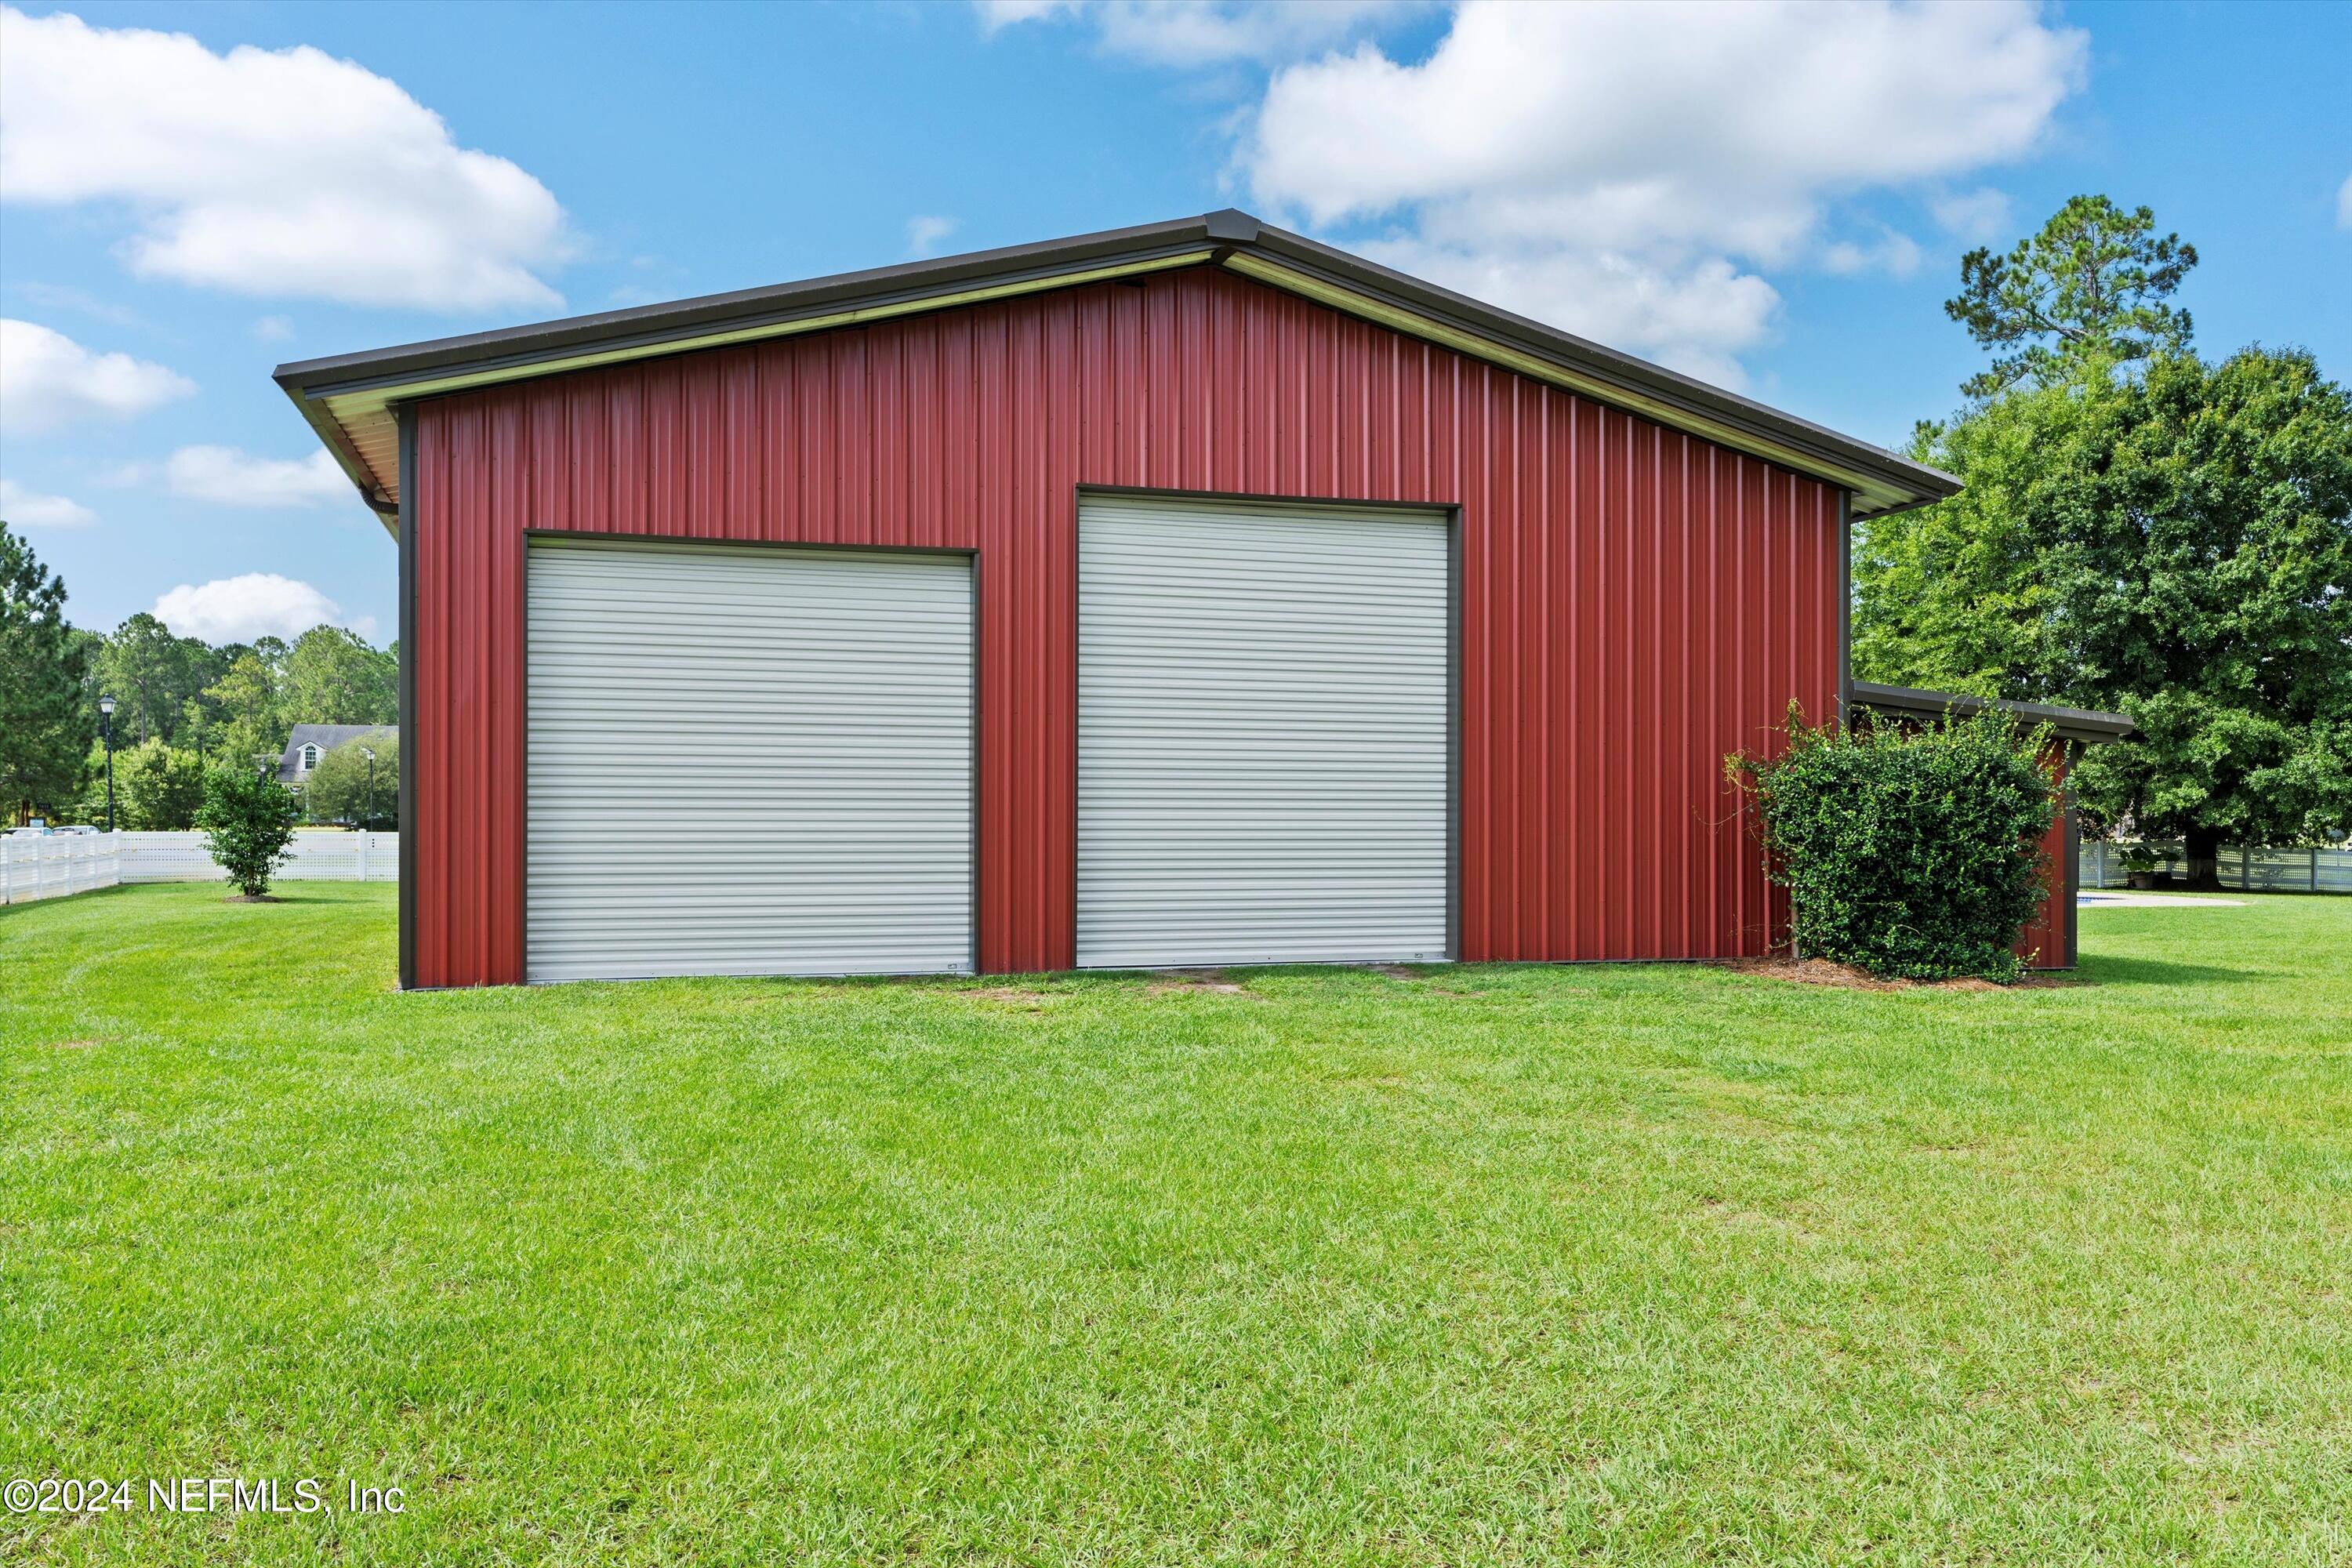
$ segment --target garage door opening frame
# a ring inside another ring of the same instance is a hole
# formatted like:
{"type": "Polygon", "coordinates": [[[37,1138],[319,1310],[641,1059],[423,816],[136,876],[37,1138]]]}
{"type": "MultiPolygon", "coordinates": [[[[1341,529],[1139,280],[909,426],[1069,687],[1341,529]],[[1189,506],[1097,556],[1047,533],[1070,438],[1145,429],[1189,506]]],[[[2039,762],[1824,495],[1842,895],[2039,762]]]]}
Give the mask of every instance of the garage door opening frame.
{"type": "MultiPolygon", "coordinates": [[[[1081,482],[1072,489],[1067,516],[1072,545],[1066,583],[1068,631],[1073,644],[1067,695],[1074,727],[1078,723],[1083,658],[1079,558],[1080,515],[1089,499],[1138,499],[1382,512],[1416,511],[1442,520],[1446,530],[1445,646],[1446,667],[1444,858],[1446,948],[1449,961],[1458,962],[1462,951],[1461,842],[1463,668],[1463,506],[1459,500],[1443,501],[1109,485],[1081,482]]],[[[1066,789],[1071,805],[1068,844],[1069,908],[1077,909],[1080,874],[1079,742],[1073,734],[1066,789]]]]}
{"type": "MultiPolygon", "coordinates": [[[[971,973],[980,973],[981,921],[980,862],[980,778],[983,732],[981,690],[982,624],[981,552],[971,547],[730,539],[696,534],[527,527],[521,531],[521,548],[526,567],[532,544],[541,542],[784,553],[845,554],[957,559],[966,563],[970,604],[970,643],[967,650],[969,750],[966,787],[968,911],[971,973]]],[[[530,745],[525,741],[518,767],[520,796],[524,816],[518,852],[518,899],[526,947],[530,930],[529,786],[530,745]]],[[[520,639],[516,684],[521,710],[517,715],[518,727],[529,736],[530,637],[520,639]]],[[[409,986],[408,845],[404,837],[402,914],[403,988],[409,986]]],[[[525,570],[525,611],[528,615],[528,574],[525,570]]],[[[402,747],[404,774],[409,748],[402,747]]],[[[403,550],[404,577],[407,570],[407,551],[403,550]]],[[[408,595],[404,592],[402,612],[408,610],[408,595]]],[[[409,509],[404,489],[403,518],[409,509]]],[[[403,660],[403,683],[410,679],[403,660]]]]}

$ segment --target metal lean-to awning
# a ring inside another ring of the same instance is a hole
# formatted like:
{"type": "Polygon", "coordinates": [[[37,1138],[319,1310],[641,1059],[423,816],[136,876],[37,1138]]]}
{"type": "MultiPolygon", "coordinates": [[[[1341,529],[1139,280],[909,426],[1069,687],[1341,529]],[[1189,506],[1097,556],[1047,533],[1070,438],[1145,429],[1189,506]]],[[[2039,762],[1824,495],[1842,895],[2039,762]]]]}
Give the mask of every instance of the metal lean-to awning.
{"type": "Polygon", "coordinates": [[[2121,742],[2135,732],[2135,724],[2123,714],[2013,700],[1987,699],[1856,680],[1848,687],[1851,704],[1874,712],[1928,719],[1955,714],[1965,717],[1990,707],[2012,713],[2032,724],[2048,723],[2061,739],[2087,743],[2121,742]]]}

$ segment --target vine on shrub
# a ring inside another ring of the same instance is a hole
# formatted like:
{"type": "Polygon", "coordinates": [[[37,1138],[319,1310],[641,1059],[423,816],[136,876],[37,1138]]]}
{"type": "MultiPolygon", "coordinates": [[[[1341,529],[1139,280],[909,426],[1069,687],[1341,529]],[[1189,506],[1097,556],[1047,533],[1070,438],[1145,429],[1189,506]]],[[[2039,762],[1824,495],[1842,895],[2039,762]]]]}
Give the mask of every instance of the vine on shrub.
{"type": "Polygon", "coordinates": [[[1798,951],[1886,975],[1922,979],[1977,976],[2004,982],[2017,979],[2025,963],[2011,949],[2018,933],[2044,901],[2042,840],[2058,809],[2058,785],[2047,758],[2053,741],[2048,728],[2021,729],[2011,714],[1991,709],[1917,727],[1811,728],[1790,705],[1785,752],[1767,759],[1737,752],[1726,759],[1727,773],[1754,804],[1771,881],[1790,889],[1798,951]]]}

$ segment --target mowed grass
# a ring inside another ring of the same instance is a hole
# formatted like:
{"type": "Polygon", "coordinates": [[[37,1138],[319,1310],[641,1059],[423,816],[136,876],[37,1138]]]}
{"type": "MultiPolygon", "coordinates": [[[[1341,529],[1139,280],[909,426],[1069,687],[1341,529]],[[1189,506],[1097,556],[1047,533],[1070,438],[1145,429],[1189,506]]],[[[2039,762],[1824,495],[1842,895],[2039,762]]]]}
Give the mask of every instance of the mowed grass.
{"type": "Polygon", "coordinates": [[[2352,1559],[2352,901],[2271,898],[2235,910],[2087,910],[2081,985],[1996,992],[1836,992],[1693,966],[1234,972],[1242,990],[1169,989],[1137,976],[908,983],[709,981],[398,995],[391,889],[292,883],[283,904],[228,904],[209,886],[128,889],[0,912],[0,1477],[209,1477],[320,1479],[336,1511],[294,1515],[0,1516],[0,1560],[158,1563],[2342,1563],[2352,1559]],[[400,1515],[345,1511],[350,1483],[405,1489],[400,1515]]]}

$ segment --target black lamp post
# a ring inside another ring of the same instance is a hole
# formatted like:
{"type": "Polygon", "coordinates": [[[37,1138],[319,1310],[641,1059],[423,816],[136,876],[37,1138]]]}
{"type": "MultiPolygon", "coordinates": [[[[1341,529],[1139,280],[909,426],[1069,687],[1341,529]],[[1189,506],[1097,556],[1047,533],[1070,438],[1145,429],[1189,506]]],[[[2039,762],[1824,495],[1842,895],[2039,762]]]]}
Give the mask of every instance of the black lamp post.
{"type": "Polygon", "coordinates": [[[101,716],[105,759],[107,795],[107,816],[106,829],[110,835],[114,830],[114,785],[112,771],[111,716],[116,707],[116,700],[110,695],[100,695],[98,704],[101,716]]]}

